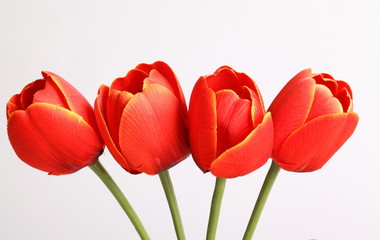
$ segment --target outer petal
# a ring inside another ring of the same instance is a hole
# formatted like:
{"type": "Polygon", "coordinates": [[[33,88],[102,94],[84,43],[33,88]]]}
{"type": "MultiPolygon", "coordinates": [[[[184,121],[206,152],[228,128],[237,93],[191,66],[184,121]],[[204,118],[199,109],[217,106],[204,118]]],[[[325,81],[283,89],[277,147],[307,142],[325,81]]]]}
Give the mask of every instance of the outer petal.
{"type": "Polygon", "coordinates": [[[127,171],[131,173],[138,173],[140,172],[132,171],[127,161],[113,141],[105,119],[106,113],[106,107],[108,99],[108,97],[109,87],[103,85],[99,88],[99,92],[98,96],[95,101],[95,114],[96,118],[99,128],[100,133],[107,147],[112,155],[119,164],[127,171]]]}
{"type": "Polygon", "coordinates": [[[216,158],[217,138],[217,134],[216,130],[217,126],[216,111],[216,100],[215,93],[208,87],[205,78],[201,77],[194,86],[191,96],[189,110],[189,136],[192,153],[194,160],[200,169],[205,172],[208,171],[212,162],[216,158]]]}
{"type": "Polygon", "coordinates": [[[76,171],[95,162],[103,149],[103,145],[94,129],[84,121],[82,117],[66,109],[45,103],[34,103],[25,111],[17,111],[9,118],[8,125],[8,133],[10,141],[17,155],[25,162],[31,166],[54,175],[68,174],[76,171]]]}
{"type": "Polygon", "coordinates": [[[353,133],[357,125],[359,119],[357,113],[336,113],[322,116],[314,119],[298,129],[288,137],[282,146],[279,157],[274,159],[278,164],[282,168],[289,171],[306,172],[314,171],[321,168],[335,153],[346,141],[353,133]]]}
{"type": "Polygon", "coordinates": [[[83,117],[85,121],[89,124],[97,131],[97,127],[96,122],[94,115],[92,106],[89,103],[79,91],[61,77],[51,72],[43,71],[42,74],[46,80],[52,80],[60,90],[64,97],[70,109],[74,112],[83,117]]]}
{"type": "Polygon", "coordinates": [[[119,131],[121,118],[125,107],[129,101],[134,95],[130,93],[125,91],[111,90],[108,97],[106,111],[106,116],[107,126],[110,133],[112,139],[115,145],[118,149],[120,149],[119,140],[119,131]]]}
{"type": "Polygon", "coordinates": [[[272,114],[268,113],[264,116],[263,122],[247,136],[245,140],[232,148],[226,151],[213,162],[210,168],[211,173],[217,177],[226,178],[232,178],[245,175],[255,170],[265,164],[270,156],[273,145],[273,127],[271,115],[272,114]]]}
{"type": "Polygon", "coordinates": [[[307,69],[300,72],[287,83],[274,100],[268,110],[268,111],[272,113],[274,129],[274,144],[272,156],[276,158],[278,156],[281,145],[290,134],[304,123],[311,107],[315,90],[315,82],[311,77],[311,69],[307,69]]]}
{"type": "Polygon", "coordinates": [[[122,152],[133,168],[137,170],[151,175],[159,173],[178,163],[187,157],[189,153],[187,129],[186,119],[183,116],[180,103],[173,93],[161,85],[153,84],[148,87],[141,93],[135,95],[129,102],[125,108],[122,116],[119,135],[120,144],[122,152]]]}

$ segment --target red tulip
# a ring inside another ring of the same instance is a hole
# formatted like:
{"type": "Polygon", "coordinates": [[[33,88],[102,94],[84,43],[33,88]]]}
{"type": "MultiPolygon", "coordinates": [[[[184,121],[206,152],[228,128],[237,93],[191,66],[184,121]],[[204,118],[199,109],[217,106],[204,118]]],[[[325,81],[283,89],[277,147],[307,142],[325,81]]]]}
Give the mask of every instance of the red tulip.
{"type": "Polygon", "coordinates": [[[223,66],[216,70],[215,74],[199,78],[194,88],[191,96],[189,114],[189,130],[191,150],[195,161],[202,171],[206,172],[209,171],[217,177],[224,178],[231,178],[247,174],[264,165],[270,156],[273,144],[273,130],[271,114],[269,113],[265,114],[262,98],[260,93],[254,81],[245,74],[237,72],[227,66],[223,66]]]}
{"type": "Polygon", "coordinates": [[[48,172],[52,175],[59,175],[73,173],[86,166],[94,164],[103,150],[103,143],[98,132],[93,110],[91,106],[87,101],[76,89],[63,79],[54,73],[48,72],[42,72],[43,78],[35,81],[25,86],[21,93],[13,96],[7,103],[8,135],[13,148],[20,159],[31,166],[40,170],[48,172]]]}
{"type": "Polygon", "coordinates": [[[181,88],[177,79],[170,67],[165,62],[156,62],[152,64],[141,64],[129,71],[125,77],[115,79],[109,88],[103,84],[99,89],[98,96],[95,102],[95,112],[101,134],[108,148],[113,156],[122,167],[129,172],[135,174],[143,172],[152,175],[162,172],[173,166],[186,158],[189,154],[187,135],[187,108],[181,88]]]}
{"type": "Polygon", "coordinates": [[[271,105],[268,111],[272,113],[274,128],[274,146],[272,154],[273,160],[282,168],[289,171],[304,172],[314,171],[321,168],[345,142],[353,134],[358,122],[358,115],[352,112],[353,108],[352,92],[349,85],[345,82],[336,80],[330,75],[325,73],[317,74],[312,74],[311,69],[307,69],[300,72],[288,82],[275,99],[271,105]]]}

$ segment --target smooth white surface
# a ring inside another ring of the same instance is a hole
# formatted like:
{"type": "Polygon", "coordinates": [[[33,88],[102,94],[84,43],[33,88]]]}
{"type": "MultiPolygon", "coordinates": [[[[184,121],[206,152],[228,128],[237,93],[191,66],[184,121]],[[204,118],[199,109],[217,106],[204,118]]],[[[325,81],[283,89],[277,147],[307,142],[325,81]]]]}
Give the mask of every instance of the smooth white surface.
{"type": "MultiPolygon", "coordinates": [[[[277,1],[74,1],[4,1],[0,1],[0,69],[1,75],[0,104],[3,108],[0,132],[1,153],[0,170],[0,239],[36,239],[40,240],[87,239],[97,240],[110,239],[139,239],[133,227],[107,189],[88,168],[68,176],[55,177],[31,168],[19,160],[10,146],[6,131],[5,104],[12,95],[19,92],[27,83],[39,78],[41,70],[53,71],[72,83],[92,103],[101,84],[110,84],[113,79],[125,75],[127,71],[142,62],[151,63],[157,60],[166,61],[178,76],[188,102],[193,85],[200,75],[210,74],[222,65],[228,65],[251,76],[260,88],[267,107],[284,84],[299,71],[310,66],[316,72],[326,72],[349,83],[354,91],[355,110],[361,116],[358,128],[352,137],[322,170],[313,173],[299,174],[281,171],[260,220],[254,239],[273,240],[285,240],[380,239],[380,208],[379,141],[380,103],[379,99],[380,57],[380,1],[307,0],[277,1]]],[[[106,151],[101,160],[120,185],[135,208],[153,239],[176,239],[169,211],[158,176],[137,175],[133,176],[123,171],[106,151]]],[[[214,181],[211,174],[202,174],[190,157],[172,169],[171,173],[182,215],[188,240],[204,239],[214,181]]],[[[264,167],[249,175],[228,181],[216,239],[227,240],[241,239],[262,182],[269,166],[269,162],[264,167]]]]}

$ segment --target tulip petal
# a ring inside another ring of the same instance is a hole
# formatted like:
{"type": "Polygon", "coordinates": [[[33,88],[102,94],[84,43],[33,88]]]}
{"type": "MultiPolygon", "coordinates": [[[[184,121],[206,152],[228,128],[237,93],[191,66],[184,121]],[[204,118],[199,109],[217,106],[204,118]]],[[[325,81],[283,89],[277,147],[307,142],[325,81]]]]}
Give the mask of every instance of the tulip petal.
{"type": "Polygon", "coordinates": [[[217,152],[216,156],[218,156],[228,149],[236,145],[245,139],[248,135],[253,129],[251,106],[251,102],[245,99],[241,99],[236,93],[231,90],[221,90],[216,93],[217,122],[217,152]]]}
{"type": "Polygon", "coordinates": [[[229,89],[235,92],[236,94],[241,95],[242,93],[242,80],[235,75],[235,71],[229,68],[219,68],[215,73],[215,74],[207,76],[206,79],[208,87],[214,90],[214,92],[225,89],[229,89]]]}
{"type": "Polygon", "coordinates": [[[52,80],[56,86],[60,89],[60,91],[63,95],[68,105],[70,110],[74,112],[83,117],[85,121],[97,131],[97,127],[95,118],[93,112],[93,108],[80,92],[65,80],[59,76],[51,72],[43,71],[42,74],[47,81],[52,80]]]}
{"type": "Polygon", "coordinates": [[[359,119],[357,113],[338,113],[321,116],[310,121],[290,135],[283,144],[278,158],[274,159],[278,164],[282,168],[289,171],[304,172],[314,171],[321,168],[335,153],[346,141],[353,133],[357,125],[359,119]]]}
{"type": "Polygon", "coordinates": [[[287,83],[274,100],[268,110],[272,114],[274,129],[274,144],[272,156],[277,157],[281,146],[281,145],[290,134],[304,123],[311,107],[315,89],[315,82],[311,77],[311,69],[307,69],[300,72],[287,83]]]}
{"type": "Polygon", "coordinates": [[[167,81],[171,86],[172,91],[173,89],[173,93],[177,98],[181,104],[182,111],[186,112],[186,104],[184,96],[180,85],[178,81],[176,76],[170,67],[164,62],[160,61],[157,61],[152,64],[140,64],[135,68],[141,70],[148,74],[154,69],[159,72],[162,76],[164,76],[167,81]]]}
{"type": "Polygon", "coordinates": [[[11,97],[11,98],[7,103],[6,107],[7,117],[8,120],[10,116],[11,116],[14,111],[18,110],[22,110],[20,98],[20,94],[16,94],[11,97]]]}
{"type": "Polygon", "coordinates": [[[348,84],[345,82],[340,80],[336,80],[336,81],[338,85],[338,91],[342,89],[346,89],[351,97],[352,99],[353,95],[352,91],[351,89],[349,85],[350,84],[348,84]]]}
{"type": "Polygon", "coordinates": [[[129,101],[124,110],[121,120],[119,136],[121,151],[130,164],[139,171],[144,172],[151,175],[159,173],[182,161],[189,153],[187,138],[187,124],[181,112],[181,106],[176,96],[163,86],[157,84],[153,84],[145,88],[143,92],[137,94],[129,101]]]}
{"type": "Polygon", "coordinates": [[[46,81],[47,80],[41,79],[40,79],[26,85],[23,89],[20,94],[20,97],[21,109],[25,110],[27,107],[33,103],[33,100],[35,92],[44,88],[46,81]]]}
{"type": "Polygon", "coordinates": [[[123,77],[115,79],[110,87],[111,90],[126,91],[132,94],[135,94],[142,91],[143,89],[143,85],[144,79],[148,77],[148,75],[144,72],[140,70],[134,69],[132,69],[127,73],[125,77],[123,77]]]}
{"type": "Polygon", "coordinates": [[[161,85],[165,87],[174,94],[175,94],[176,89],[174,89],[172,85],[168,81],[161,73],[154,69],[150,71],[149,76],[149,77],[145,79],[144,84],[144,88],[150,85],[151,84],[157,84],[161,85]]]}
{"type": "Polygon", "coordinates": [[[25,111],[17,111],[9,118],[8,125],[8,133],[10,141],[17,155],[25,162],[31,166],[54,175],[58,175],[71,173],[96,162],[104,147],[97,134],[90,125],[84,121],[82,117],[66,109],[49,104],[43,103],[34,103],[25,111]]]}
{"type": "MultiPolygon", "coordinates": [[[[237,74],[238,78],[242,80],[242,84],[247,87],[256,94],[257,97],[254,97],[255,101],[257,101],[259,102],[259,106],[261,106],[262,110],[260,110],[264,113],[265,111],[262,97],[258,87],[256,83],[247,75],[245,73],[235,72],[237,74]]],[[[260,123],[262,120],[263,119],[260,119],[260,123]]]]}
{"type": "Polygon", "coordinates": [[[95,102],[94,110],[100,133],[107,147],[112,155],[119,164],[127,171],[134,174],[140,173],[139,172],[132,170],[127,161],[124,157],[119,149],[115,144],[112,138],[105,119],[106,113],[106,106],[108,101],[108,97],[109,87],[103,85],[99,88],[99,92],[95,102]]]}
{"type": "Polygon", "coordinates": [[[125,107],[129,101],[134,95],[131,93],[125,91],[111,90],[108,97],[106,111],[106,117],[108,129],[112,138],[114,143],[118,149],[120,149],[119,140],[119,128],[122,115],[123,111],[125,107]]]}
{"type": "Polygon", "coordinates": [[[306,121],[307,122],[319,116],[326,115],[324,114],[342,113],[343,109],[341,104],[338,99],[334,97],[329,88],[323,85],[321,85],[317,84],[315,89],[314,98],[312,105],[310,109],[309,114],[306,121]]]}
{"type": "Polygon", "coordinates": [[[261,123],[262,123],[263,119],[265,113],[263,105],[261,105],[262,103],[260,100],[259,96],[251,89],[244,87],[243,89],[243,93],[247,91],[247,95],[249,95],[249,98],[246,99],[248,99],[252,102],[251,107],[251,115],[253,126],[253,128],[256,128],[257,125],[261,123]]]}
{"type": "Polygon", "coordinates": [[[212,162],[216,158],[217,138],[217,133],[216,129],[217,125],[216,114],[216,98],[215,94],[207,85],[205,78],[201,77],[197,82],[194,87],[191,95],[189,111],[189,136],[192,153],[194,160],[200,169],[204,172],[208,171],[212,162]]]}
{"type": "Polygon", "coordinates": [[[43,89],[39,90],[34,93],[33,102],[34,103],[40,102],[44,103],[48,103],[54,105],[65,108],[69,110],[70,110],[65,98],[61,91],[53,81],[45,81],[45,85],[43,89]]]}
{"type": "Polygon", "coordinates": [[[338,84],[331,75],[325,73],[321,73],[319,74],[313,74],[313,78],[316,82],[318,84],[323,85],[330,89],[331,93],[335,96],[338,90],[338,84]]]}
{"type": "Polygon", "coordinates": [[[339,87],[341,87],[338,91],[335,97],[339,100],[343,107],[344,112],[352,112],[353,110],[353,106],[352,95],[350,87],[345,83],[341,81],[340,82],[339,87]],[[345,84],[346,86],[342,85],[345,84]]]}
{"type": "Polygon", "coordinates": [[[266,163],[271,153],[273,145],[273,125],[271,115],[270,113],[266,113],[262,123],[257,126],[247,137],[244,141],[226,151],[213,162],[210,168],[211,173],[216,176],[222,178],[232,178],[245,175],[257,169],[266,163]]]}

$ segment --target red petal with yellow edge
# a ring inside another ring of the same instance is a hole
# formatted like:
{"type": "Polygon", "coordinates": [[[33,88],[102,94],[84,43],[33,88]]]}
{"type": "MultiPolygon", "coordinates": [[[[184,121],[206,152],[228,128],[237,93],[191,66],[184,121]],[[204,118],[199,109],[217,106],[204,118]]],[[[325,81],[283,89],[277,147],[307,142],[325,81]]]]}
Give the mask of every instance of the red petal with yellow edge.
{"type": "Polygon", "coordinates": [[[112,155],[119,164],[127,171],[134,174],[141,173],[131,169],[127,161],[113,141],[113,140],[109,131],[105,117],[106,113],[106,108],[108,97],[109,87],[102,85],[99,89],[97,99],[96,97],[94,111],[95,109],[95,115],[98,125],[100,133],[107,147],[112,155]]]}
{"type": "Polygon", "coordinates": [[[253,129],[251,106],[251,102],[245,99],[241,99],[236,93],[231,90],[221,90],[216,93],[217,122],[217,152],[216,156],[218,156],[228,149],[236,145],[245,139],[248,135],[253,129]]]}
{"type": "Polygon", "coordinates": [[[321,85],[317,84],[316,87],[314,95],[314,99],[307,118],[306,122],[307,122],[317,117],[328,114],[340,113],[344,112],[341,104],[338,99],[334,97],[329,88],[323,85],[321,85]]]}
{"type": "Polygon", "coordinates": [[[249,97],[248,99],[252,102],[251,107],[251,116],[253,124],[253,128],[254,128],[263,121],[263,119],[265,112],[261,102],[258,96],[253,90],[246,87],[243,88],[243,93],[246,92],[249,97]]]}
{"type": "Polygon", "coordinates": [[[14,111],[18,110],[22,110],[22,108],[20,100],[20,94],[16,94],[11,97],[11,99],[7,102],[6,109],[7,115],[7,119],[9,119],[9,118],[14,111]]]}
{"type": "Polygon", "coordinates": [[[278,158],[274,159],[279,166],[285,170],[299,172],[309,172],[317,170],[321,168],[335,153],[347,140],[353,133],[357,125],[359,119],[357,113],[336,113],[322,116],[314,119],[298,129],[291,135],[287,138],[282,147],[278,158]]]}
{"type": "Polygon", "coordinates": [[[65,97],[61,91],[53,81],[44,81],[45,83],[44,88],[35,92],[33,95],[33,103],[41,102],[43,103],[47,103],[61,107],[65,108],[69,110],[71,110],[70,109],[66,101],[65,97]]]}
{"type": "Polygon", "coordinates": [[[313,78],[316,82],[318,84],[323,85],[330,89],[331,93],[335,96],[338,90],[338,84],[331,75],[325,73],[321,73],[319,74],[313,74],[313,78]]]}
{"type": "Polygon", "coordinates": [[[307,69],[300,72],[287,83],[274,100],[268,110],[272,114],[274,129],[274,143],[272,157],[276,157],[278,156],[281,145],[290,134],[304,123],[308,115],[313,100],[315,89],[315,82],[311,77],[311,69],[307,69]]]}
{"type": "Polygon", "coordinates": [[[174,94],[178,99],[180,101],[182,109],[187,109],[186,107],[186,103],[184,97],[181,87],[178,81],[176,76],[173,71],[169,66],[169,65],[164,62],[160,61],[157,61],[152,64],[140,64],[135,68],[141,70],[148,74],[154,69],[156,70],[165,77],[170,84],[174,90],[174,94]]]}
{"type": "Polygon", "coordinates": [[[343,88],[339,90],[335,97],[338,99],[343,107],[343,111],[346,112],[352,112],[353,110],[353,103],[352,98],[347,88],[343,88]]]}
{"type": "Polygon", "coordinates": [[[263,101],[261,94],[257,85],[249,76],[244,73],[242,73],[236,72],[237,75],[242,81],[243,86],[245,86],[252,90],[257,96],[257,101],[259,101],[263,113],[265,111],[263,101]]]}
{"type": "Polygon", "coordinates": [[[270,156],[273,145],[273,127],[271,115],[270,113],[266,113],[262,123],[248,135],[245,140],[232,148],[226,151],[213,162],[210,168],[211,173],[217,177],[224,178],[232,178],[245,175],[257,169],[266,163],[270,156]]]}
{"type": "Polygon", "coordinates": [[[213,73],[215,74],[221,70],[224,69],[228,69],[234,71],[230,66],[224,65],[220,67],[213,73]]]}
{"type": "Polygon", "coordinates": [[[80,92],[76,89],[69,83],[59,76],[51,72],[43,71],[42,74],[46,80],[51,79],[56,85],[60,90],[65,98],[70,109],[74,112],[83,117],[85,121],[93,127],[97,132],[97,127],[95,118],[93,112],[93,108],[80,92]]]}
{"type": "Polygon", "coordinates": [[[144,79],[148,77],[148,75],[144,72],[140,70],[134,69],[132,69],[127,73],[125,77],[118,78],[113,81],[110,87],[111,90],[127,91],[133,94],[135,94],[142,91],[144,79]]]}
{"type": "Polygon", "coordinates": [[[25,110],[29,105],[33,103],[34,93],[44,88],[46,83],[46,80],[44,79],[40,79],[26,85],[23,89],[20,94],[20,97],[21,109],[25,110]]]}
{"type": "Polygon", "coordinates": [[[106,111],[106,117],[108,129],[112,138],[114,143],[118,149],[120,149],[119,140],[119,131],[120,123],[123,111],[126,105],[129,101],[134,95],[130,93],[125,91],[111,90],[108,97],[106,111]]]}
{"type": "Polygon", "coordinates": [[[121,150],[123,154],[133,168],[139,171],[152,175],[157,174],[175,165],[187,157],[189,153],[187,129],[186,119],[184,119],[179,101],[174,94],[164,87],[157,84],[153,84],[148,87],[141,93],[135,95],[128,103],[124,110],[121,121],[120,127],[119,138],[121,150]]]}
{"type": "Polygon", "coordinates": [[[189,114],[189,136],[192,155],[194,160],[200,169],[204,172],[208,171],[212,162],[216,159],[217,138],[217,134],[216,130],[217,126],[216,107],[216,100],[215,93],[208,87],[205,78],[201,77],[194,86],[190,99],[189,114]]]}
{"type": "Polygon", "coordinates": [[[342,89],[346,89],[351,97],[352,98],[353,98],[353,94],[351,89],[348,83],[345,82],[340,80],[336,80],[336,81],[338,85],[338,91],[342,89]]]}
{"type": "Polygon", "coordinates": [[[150,73],[148,78],[145,79],[144,84],[144,88],[150,85],[151,84],[157,84],[161,85],[165,87],[174,94],[175,94],[176,88],[175,90],[168,81],[161,73],[154,69],[150,72],[150,73]]]}
{"type": "Polygon", "coordinates": [[[66,109],[45,103],[34,103],[25,111],[16,111],[10,118],[8,122],[8,133],[10,141],[17,155],[25,162],[31,166],[54,175],[58,175],[71,173],[96,162],[103,149],[103,145],[97,134],[92,127],[85,122],[80,116],[66,109]]]}
{"type": "Polygon", "coordinates": [[[214,74],[206,77],[208,87],[212,89],[216,92],[220,90],[227,89],[229,89],[233,91],[238,95],[242,94],[242,87],[243,87],[241,78],[240,80],[235,73],[235,71],[229,68],[221,68],[223,69],[218,69],[214,74]]]}

